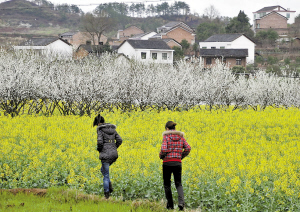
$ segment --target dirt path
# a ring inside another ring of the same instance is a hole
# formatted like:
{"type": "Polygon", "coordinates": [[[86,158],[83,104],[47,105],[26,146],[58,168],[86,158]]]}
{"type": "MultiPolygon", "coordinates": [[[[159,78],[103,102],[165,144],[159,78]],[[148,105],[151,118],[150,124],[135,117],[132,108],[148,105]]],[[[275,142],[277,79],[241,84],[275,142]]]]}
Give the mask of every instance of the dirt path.
{"type": "Polygon", "coordinates": [[[0,189],[0,192],[4,191],[8,191],[14,194],[20,193],[20,192],[28,194],[32,193],[33,194],[40,196],[45,196],[46,192],[47,194],[47,189],[29,188],[31,189],[19,188],[15,188],[17,189],[0,189]]]}

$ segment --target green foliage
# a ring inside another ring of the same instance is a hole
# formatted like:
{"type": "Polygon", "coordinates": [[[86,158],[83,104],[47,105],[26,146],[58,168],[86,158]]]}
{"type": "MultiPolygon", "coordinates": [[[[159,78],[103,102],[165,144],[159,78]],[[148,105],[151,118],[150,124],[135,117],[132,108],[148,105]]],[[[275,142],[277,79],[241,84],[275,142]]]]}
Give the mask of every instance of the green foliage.
{"type": "Polygon", "coordinates": [[[77,190],[73,190],[62,187],[60,188],[50,188],[45,195],[38,194],[34,196],[34,190],[29,193],[18,192],[16,195],[10,192],[5,190],[0,192],[0,211],[4,210],[9,212],[12,211],[25,212],[30,211],[32,212],[49,211],[97,211],[101,212],[114,211],[126,212],[131,211],[141,212],[160,211],[165,211],[164,207],[159,203],[151,202],[146,200],[140,201],[127,201],[123,202],[119,199],[111,198],[107,201],[100,197],[95,195],[90,195],[86,194],[81,191],[77,190]]]}
{"type": "Polygon", "coordinates": [[[186,39],[183,39],[180,44],[181,44],[183,51],[187,50],[190,46],[190,45],[186,39]]]}
{"type": "Polygon", "coordinates": [[[224,27],[222,23],[212,22],[204,22],[199,25],[196,30],[196,34],[197,40],[203,41],[214,34],[220,34],[225,32],[225,31],[224,27]]]}
{"type": "Polygon", "coordinates": [[[278,63],[278,58],[277,57],[270,56],[267,58],[267,62],[269,65],[273,65],[277,63],[278,63]]]}
{"type": "Polygon", "coordinates": [[[274,45],[276,40],[280,37],[279,36],[278,33],[274,30],[272,29],[270,29],[266,31],[264,30],[257,32],[255,38],[258,42],[262,44],[264,43],[274,45]]]}
{"type": "Polygon", "coordinates": [[[256,56],[255,59],[255,63],[262,64],[264,62],[264,58],[261,56],[256,56]]]}
{"type": "Polygon", "coordinates": [[[274,64],[272,65],[268,65],[266,71],[268,73],[273,73],[277,75],[281,75],[282,73],[279,65],[274,64]]]}
{"type": "Polygon", "coordinates": [[[175,50],[173,56],[174,54],[174,61],[178,61],[184,58],[184,51],[179,47],[175,46],[171,49],[175,50]]]}
{"type": "Polygon", "coordinates": [[[245,73],[248,71],[244,68],[246,67],[240,66],[235,66],[233,67],[232,68],[232,72],[235,73],[245,73]]]}
{"type": "Polygon", "coordinates": [[[285,65],[289,65],[290,63],[290,59],[289,58],[285,58],[284,61],[285,65]]]}
{"type": "Polygon", "coordinates": [[[232,18],[227,26],[225,27],[226,33],[243,33],[247,35],[248,37],[252,38],[254,35],[253,31],[249,22],[249,19],[246,14],[242,11],[240,11],[237,17],[232,18]]]}

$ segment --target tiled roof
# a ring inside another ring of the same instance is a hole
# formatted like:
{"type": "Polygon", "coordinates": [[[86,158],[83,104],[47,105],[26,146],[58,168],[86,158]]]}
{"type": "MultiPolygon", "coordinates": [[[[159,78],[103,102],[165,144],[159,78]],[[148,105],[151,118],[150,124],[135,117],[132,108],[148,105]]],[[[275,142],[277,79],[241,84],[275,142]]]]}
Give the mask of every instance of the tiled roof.
{"type": "Polygon", "coordinates": [[[204,56],[209,57],[209,56],[214,57],[222,57],[220,56],[227,57],[247,57],[248,55],[248,49],[200,49],[200,56],[204,56]]]}
{"type": "Polygon", "coordinates": [[[171,21],[173,22],[170,22],[164,25],[164,27],[174,27],[182,22],[171,21]]]}
{"type": "Polygon", "coordinates": [[[242,33],[237,33],[233,34],[217,34],[213,35],[205,40],[204,42],[231,42],[243,35],[242,33]]]}
{"type": "Polygon", "coordinates": [[[23,42],[19,45],[17,46],[45,46],[49,45],[49,44],[54,42],[60,38],[54,37],[56,38],[33,38],[29,39],[24,42],[23,42]]]}
{"type": "MultiPolygon", "coordinates": [[[[271,6],[265,7],[257,11],[256,10],[256,14],[258,12],[268,12],[273,10],[279,7],[283,8],[281,6],[277,5],[275,6],[271,6]]],[[[283,9],[285,10],[284,7],[283,9]]]]}
{"type": "MultiPolygon", "coordinates": [[[[127,40],[127,41],[133,48],[138,49],[166,49],[170,50],[171,49],[164,41],[160,40],[127,40]]],[[[120,47],[122,45],[121,43],[120,47]]]]}
{"type": "Polygon", "coordinates": [[[140,38],[149,34],[153,32],[149,32],[145,33],[137,34],[131,37],[131,39],[138,38],[140,38]]]}
{"type": "Polygon", "coordinates": [[[80,31],[70,31],[68,32],[66,32],[59,35],[61,36],[72,36],[80,31]]]}

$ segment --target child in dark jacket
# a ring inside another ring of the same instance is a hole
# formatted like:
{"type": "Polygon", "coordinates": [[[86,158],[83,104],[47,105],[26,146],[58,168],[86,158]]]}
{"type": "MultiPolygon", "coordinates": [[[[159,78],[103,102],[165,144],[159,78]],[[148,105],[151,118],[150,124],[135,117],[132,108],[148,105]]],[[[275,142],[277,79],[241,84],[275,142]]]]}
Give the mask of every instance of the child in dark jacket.
{"type": "Polygon", "coordinates": [[[182,162],[181,160],[189,154],[191,149],[190,145],[186,141],[184,137],[184,133],[179,131],[175,130],[176,123],[172,122],[173,121],[168,121],[165,126],[166,131],[163,134],[163,142],[161,148],[160,154],[159,155],[162,160],[163,158],[163,177],[165,193],[167,201],[167,209],[174,209],[174,205],[173,200],[171,188],[171,176],[173,172],[175,184],[177,190],[178,196],[178,206],[179,210],[184,210],[184,196],[183,189],[181,181],[182,173],[182,162]]]}
{"type": "Polygon", "coordinates": [[[122,144],[122,139],[118,133],[116,131],[116,126],[112,124],[106,123],[105,122],[104,118],[99,115],[95,117],[93,125],[98,126],[97,129],[97,149],[100,153],[99,158],[101,161],[102,165],[101,170],[102,175],[103,173],[103,178],[104,194],[106,199],[108,199],[110,194],[113,190],[109,175],[109,167],[117,160],[118,156],[117,148],[122,144]]]}

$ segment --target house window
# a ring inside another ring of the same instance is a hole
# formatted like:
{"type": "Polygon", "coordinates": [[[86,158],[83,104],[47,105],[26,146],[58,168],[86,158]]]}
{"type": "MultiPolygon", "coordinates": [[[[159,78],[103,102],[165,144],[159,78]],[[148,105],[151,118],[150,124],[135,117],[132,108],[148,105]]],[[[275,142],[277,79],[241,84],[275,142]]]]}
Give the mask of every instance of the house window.
{"type": "Polygon", "coordinates": [[[206,58],[206,65],[211,65],[212,64],[211,59],[212,58],[206,58]]]}
{"type": "Polygon", "coordinates": [[[146,52],[141,52],[141,59],[146,59],[146,52]]]}
{"type": "Polygon", "coordinates": [[[216,47],[211,47],[211,49],[216,49],[216,47]]]}
{"type": "Polygon", "coordinates": [[[258,28],[260,28],[260,23],[259,25],[258,23],[256,28],[260,29],[258,28]]]}
{"type": "Polygon", "coordinates": [[[157,58],[157,53],[152,53],[152,59],[156,60],[157,58]]]}
{"type": "Polygon", "coordinates": [[[287,13],[286,16],[286,18],[290,18],[290,13],[287,13]]]}
{"type": "Polygon", "coordinates": [[[162,60],[167,60],[167,53],[162,53],[162,60]]]}
{"type": "Polygon", "coordinates": [[[202,47],[202,49],[207,49],[207,47],[202,47]]]}
{"type": "Polygon", "coordinates": [[[225,49],[225,46],[221,46],[220,49],[225,49]]]}
{"type": "Polygon", "coordinates": [[[236,61],[236,65],[241,65],[242,64],[241,61],[243,61],[239,58],[237,58],[236,61]]]}

